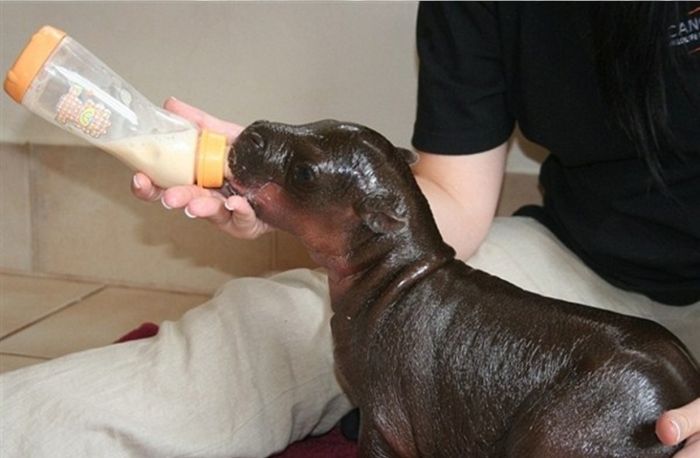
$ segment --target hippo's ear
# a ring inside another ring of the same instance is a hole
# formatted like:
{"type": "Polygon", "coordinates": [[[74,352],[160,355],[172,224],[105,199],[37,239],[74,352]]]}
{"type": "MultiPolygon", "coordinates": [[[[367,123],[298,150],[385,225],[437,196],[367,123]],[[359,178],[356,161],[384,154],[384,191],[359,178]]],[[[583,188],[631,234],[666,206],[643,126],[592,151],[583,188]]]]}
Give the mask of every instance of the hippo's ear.
{"type": "Polygon", "coordinates": [[[413,165],[419,161],[419,155],[413,150],[409,149],[400,147],[396,147],[396,151],[402,156],[409,165],[413,165]]]}
{"type": "Polygon", "coordinates": [[[395,198],[388,196],[375,196],[366,199],[357,206],[356,210],[360,217],[371,230],[376,233],[393,233],[398,231],[405,227],[407,223],[407,219],[397,211],[395,198]]]}

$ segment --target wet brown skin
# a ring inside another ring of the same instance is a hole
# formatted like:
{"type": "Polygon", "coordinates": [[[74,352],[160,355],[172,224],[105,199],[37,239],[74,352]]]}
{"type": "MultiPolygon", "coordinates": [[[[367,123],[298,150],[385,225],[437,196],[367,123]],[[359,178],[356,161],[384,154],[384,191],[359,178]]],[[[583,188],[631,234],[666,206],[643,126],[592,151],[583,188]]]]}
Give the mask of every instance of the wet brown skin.
{"type": "Polygon", "coordinates": [[[700,370],[682,343],[660,325],[648,321],[539,296],[455,260],[453,250],[442,241],[427,204],[409,169],[414,153],[395,147],[377,132],[359,125],[328,120],[299,126],[259,121],[248,127],[235,142],[229,163],[232,174],[229,187],[247,198],[263,221],[298,236],[315,260],[328,270],[333,316],[331,321],[338,377],[350,398],[360,408],[362,420],[359,448],[361,457],[667,457],[677,449],[658,444],[653,425],[661,413],[700,397],[700,370]]]}

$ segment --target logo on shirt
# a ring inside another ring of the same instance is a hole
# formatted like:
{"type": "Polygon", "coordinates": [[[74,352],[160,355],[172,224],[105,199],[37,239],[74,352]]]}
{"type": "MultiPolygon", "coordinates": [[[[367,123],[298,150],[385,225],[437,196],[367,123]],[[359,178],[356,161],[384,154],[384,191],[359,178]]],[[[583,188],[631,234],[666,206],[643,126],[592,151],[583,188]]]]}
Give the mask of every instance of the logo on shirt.
{"type": "Polygon", "coordinates": [[[669,27],[670,46],[675,47],[685,45],[689,50],[689,54],[700,54],[700,6],[689,11],[687,19],[685,19],[669,27]]]}

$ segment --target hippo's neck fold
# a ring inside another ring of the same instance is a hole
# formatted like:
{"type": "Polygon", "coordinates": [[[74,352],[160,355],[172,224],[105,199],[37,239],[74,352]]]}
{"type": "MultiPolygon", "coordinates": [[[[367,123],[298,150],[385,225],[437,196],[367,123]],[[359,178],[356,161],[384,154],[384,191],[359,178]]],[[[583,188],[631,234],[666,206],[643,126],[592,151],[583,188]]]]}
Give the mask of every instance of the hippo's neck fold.
{"type": "Polygon", "coordinates": [[[375,259],[364,268],[344,275],[337,271],[329,271],[329,283],[331,295],[331,303],[334,313],[341,315],[349,321],[365,310],[372,308],[375,312],[383,309],[397,299],[400,295],[422,279],[454,259],[454,250],[446,244],[442,243],[432,251],[397,250],[395,247],[388,251],[380,258],[375,259]]]}

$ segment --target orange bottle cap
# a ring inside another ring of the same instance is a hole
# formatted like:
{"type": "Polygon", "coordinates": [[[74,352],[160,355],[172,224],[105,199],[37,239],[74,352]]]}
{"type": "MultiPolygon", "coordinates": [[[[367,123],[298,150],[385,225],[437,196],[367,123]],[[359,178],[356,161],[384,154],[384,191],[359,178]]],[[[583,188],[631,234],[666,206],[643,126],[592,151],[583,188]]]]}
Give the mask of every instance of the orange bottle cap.
{"type": "Polygon", "coordinates": [[[27,90],[36,76],[52,53],[66,35],[65,32],[50,26],[44,26],[34,34],[28,43],[18,57],[15,63],[8,72],[4,84],[4,90],[17,102],[20,104],[27,90]]]}
{"type": "Polygon", "coordinates": [[[197,153],[196,176],[196,182],[198,186],[209,188],[220,188],[223,184],[228,149],[226,141],[226,136],[204,129],[201,133],[199,139],[197,153]]]}

